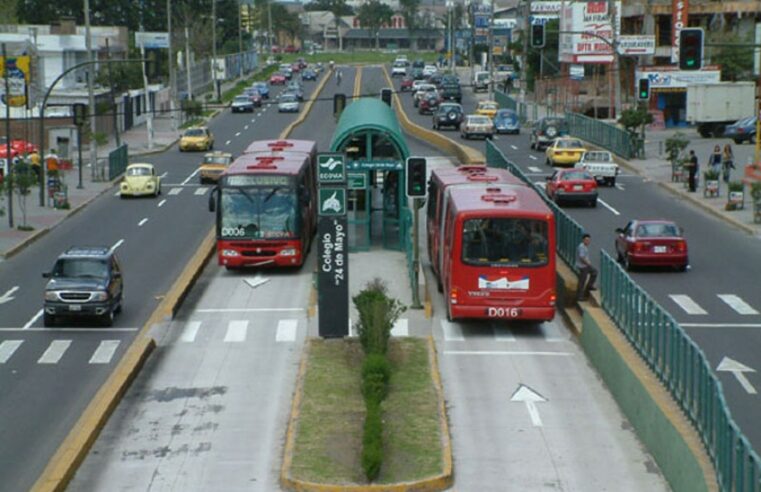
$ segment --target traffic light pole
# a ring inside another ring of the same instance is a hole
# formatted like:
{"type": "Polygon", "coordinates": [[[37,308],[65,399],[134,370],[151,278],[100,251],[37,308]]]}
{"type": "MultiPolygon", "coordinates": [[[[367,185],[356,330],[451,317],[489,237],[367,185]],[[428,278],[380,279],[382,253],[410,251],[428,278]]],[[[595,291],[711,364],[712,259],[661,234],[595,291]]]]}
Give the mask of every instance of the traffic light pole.
{"type": "Polygon", "coordinates": [[[423,307],[420,300],[419,289],[419,275],[420,271],[419,250],[419,210],[421,206],[421,200],[418,198],[413,198],[413,258],[414,284],[412,287],[412,303],[411,307],[414,309],[420,309],[423,307]]]}

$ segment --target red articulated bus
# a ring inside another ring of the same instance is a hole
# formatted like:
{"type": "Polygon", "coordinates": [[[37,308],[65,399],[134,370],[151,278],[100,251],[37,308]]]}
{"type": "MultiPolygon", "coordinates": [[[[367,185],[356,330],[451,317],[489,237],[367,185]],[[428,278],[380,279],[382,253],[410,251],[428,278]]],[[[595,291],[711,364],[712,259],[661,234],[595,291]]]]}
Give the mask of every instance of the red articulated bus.
{"type": "Polygon", "coordinates": [[[248,146],[254,150],[237,157],[221,176],[218,185],[210,197],[209,208],[216,213],[217,253],[219,264],[231,269],[253,266],[302,266],[313,239],[316,229],[316,181],[315,170],[316,144],[299,146],[307,141],[262,141],[248,146]]]}
{"type": "Polygon", "coordinates": [[[448,319],[491,319],[548,321],[554,318],[556,308],[555,219],[551,210],[536,192],[505,170],[467,166],[459,168],[433,171],[430,185],[428,219],[429,252],[440,290],[444,292],[448,319]]]}

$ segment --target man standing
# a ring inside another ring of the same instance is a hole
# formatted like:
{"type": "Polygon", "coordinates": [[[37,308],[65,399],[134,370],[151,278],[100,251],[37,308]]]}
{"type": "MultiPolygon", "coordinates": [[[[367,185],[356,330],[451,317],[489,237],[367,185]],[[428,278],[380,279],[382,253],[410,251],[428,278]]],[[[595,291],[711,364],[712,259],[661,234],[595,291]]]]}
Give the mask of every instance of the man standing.
{"type": "Polygon", "coordinates": [[[688,162],[687,166],[688,170],[688,180],[689,192],[695,192],[697,184],[696,183],[696,177],[698,170],[698,159],[694,151],[690,149],[688,162]]]}
{"type": "Polygon", "coordinates": [[[585,233],[582,237],[582,241],[577,248],[576,260],[575,265],[579,271],[579,277],[576,298],[577,302],[584,300],[588,297],[589,291],[596,290],[595,283],[598,274],[597,270],[592,264],[589,255],[589,245],[591,242],[591,236],[585,233]]]}

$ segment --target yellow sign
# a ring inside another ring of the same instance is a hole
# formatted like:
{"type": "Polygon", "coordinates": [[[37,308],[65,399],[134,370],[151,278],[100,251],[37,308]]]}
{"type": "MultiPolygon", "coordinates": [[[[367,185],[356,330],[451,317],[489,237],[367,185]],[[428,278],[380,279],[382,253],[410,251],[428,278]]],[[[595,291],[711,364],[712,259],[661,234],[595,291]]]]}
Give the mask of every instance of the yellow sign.
{"type": "Polygon", "coordinates": [[[502,47],[500,46],[494,46],[493,49],[493,54],[496,55],[501,55],[503,51],[502,47]]]}
{"type": "Polygon", "coordinates": [[[8,76],[9,94],[5,95],[5,85],[4,80],[0,82],[0,92],[4,104],[7,100],[9,105],[15,107],[26,106],[27,83],[30,77],[30,56],[20,56],[8,57],[7,61],[0,55],[0,77],[5,78],[5,70],[8,69],[8,76]]]}

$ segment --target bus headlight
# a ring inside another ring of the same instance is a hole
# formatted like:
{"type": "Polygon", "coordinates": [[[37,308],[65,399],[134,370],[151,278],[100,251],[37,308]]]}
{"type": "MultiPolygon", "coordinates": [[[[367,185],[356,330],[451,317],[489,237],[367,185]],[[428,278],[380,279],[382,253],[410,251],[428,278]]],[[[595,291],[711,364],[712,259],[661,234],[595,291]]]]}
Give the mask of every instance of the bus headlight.
{"type": "Polygon", "coordinates": [[[285,249],[281,250],[280,255],[283,256],[295,256],[297,253],[295,248],[287,248],[289,249],[285,249]]]}
{"type": "Polygon", "coordinates": [[[240,254],[238,251],[229,249],[223,249],[221,253],[223,257],[233,257],[240,256],[240,254]]]}

